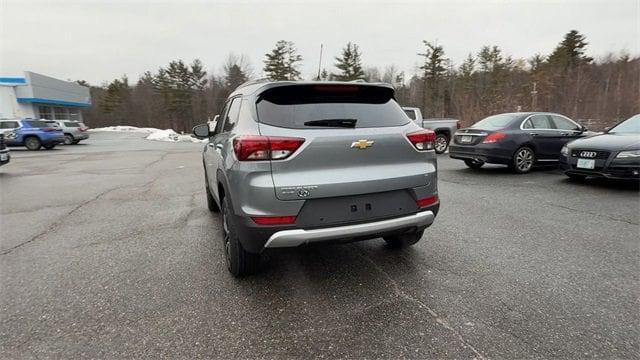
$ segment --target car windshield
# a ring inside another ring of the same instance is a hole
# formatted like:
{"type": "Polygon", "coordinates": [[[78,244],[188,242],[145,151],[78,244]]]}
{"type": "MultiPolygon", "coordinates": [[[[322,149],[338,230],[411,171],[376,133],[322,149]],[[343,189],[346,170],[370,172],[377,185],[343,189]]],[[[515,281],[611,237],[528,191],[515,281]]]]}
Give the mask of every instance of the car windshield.
{"type": "Polygon", "coordinates": [[[626,120],[609,130],[608,133],[613,134],[640,134],[640,114],[637,114],[626,120]]]}
{"type": "Polygon", "coordinates": [[[494,115],[487,117],[472,125],[471,128],[476,128],[490,130],[498,129],[502,129],[508,126],[515,120],[521,117],[521,115],[511,114],[501,114],[497,115],[494,115]]]}

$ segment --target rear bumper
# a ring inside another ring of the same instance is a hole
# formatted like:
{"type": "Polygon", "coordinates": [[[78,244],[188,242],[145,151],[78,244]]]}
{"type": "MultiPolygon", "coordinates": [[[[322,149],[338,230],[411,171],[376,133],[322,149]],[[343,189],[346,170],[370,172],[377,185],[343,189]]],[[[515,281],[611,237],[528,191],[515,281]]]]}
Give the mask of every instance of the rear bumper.
{"type": "Polygon", "coordinates": [[[425,228],[433,223],[435,216],[432,211],[423,211],[418,213],[402,217],[366,223],[308,230],[296,229],[279,231],[271,235],[264,246],[265,248],[294,247],[305,244],[343,239],[364,238],[370,236],[378,236],[379,234],[391,232],[398,230],[415,228],[417,230],[425,228]]]}
{"type": "Polygon", "coordinates": [[[89,139],[89,134],[85,132],[80,132],[78,133],[72,133],[72,135],[74,138],[74,140],[84,140],[89,139]]]}
{"type": "Polygon", "coordinates": [[[503,164],[510,164],[513,153],[510,149],[506,149],[502,147],[496,146],[489,144],[465,145],[461,145],[450,143],[449,148],[449,156],[454,159],[465,160],[478,160],[486,163],[503,164]]]}

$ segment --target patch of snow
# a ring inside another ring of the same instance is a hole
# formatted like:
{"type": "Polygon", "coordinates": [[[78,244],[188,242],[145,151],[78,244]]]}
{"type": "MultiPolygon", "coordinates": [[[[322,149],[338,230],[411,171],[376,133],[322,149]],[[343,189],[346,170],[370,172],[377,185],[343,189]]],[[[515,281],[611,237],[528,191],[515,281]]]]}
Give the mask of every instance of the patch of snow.
{"type": "Polygon", "coordinates": [[[202,140],[195,138],[188,134],[179,134],[171,129],[167,129],[163,130],[155,128],[141,128],[130,126],[109,126],[111,127],[96,128],[89,130],[95,132],[128,132],[149,134],[144,139],[156,141],[173,142],[186,142],[203,143],[208,140],[202,140]]]}

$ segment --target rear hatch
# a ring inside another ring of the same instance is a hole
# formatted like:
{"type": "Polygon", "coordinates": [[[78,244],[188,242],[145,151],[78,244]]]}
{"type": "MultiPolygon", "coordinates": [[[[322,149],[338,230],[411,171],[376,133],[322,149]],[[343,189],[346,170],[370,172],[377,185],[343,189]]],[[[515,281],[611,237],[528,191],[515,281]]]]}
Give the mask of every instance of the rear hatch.
{"type": "MultiPolygon", "coordinates": [[[[435,156],[432,151],[423,152],[417,151],[407,138],[405,134],[418,130],[393,98],[393,90],[387,87],[367,85],[324,85],[295,85],[273,88],[262,94],[257,102],[260,133],[265,136],[281,136],[303,138],[305,143],[288,159],[271,162],[272,176],[277,198],[285,200],[315,199],[397,191],[398,204],[405,204],[411,188],[428,185],[435,170],[435,163],[426,160],[435,156]]],[[[385,199],[394,198],[384,195],[385,199]]]]}
{"type": "Polygon", "coordinates": [[[458,130],[454,136],[454,143],[457,145],[466,145],[471,146],[479,144],[486,140],[488,141],[492,141],[492,139],[487,139],[487,136],[495,137],[502,135],[497,133],[507,128],[520,119],[521,119],[522,115],[517,113],[508,113],[506,114],[502,114],[492,115],[481,120],[472,125],[471,127],[458,130]]]}

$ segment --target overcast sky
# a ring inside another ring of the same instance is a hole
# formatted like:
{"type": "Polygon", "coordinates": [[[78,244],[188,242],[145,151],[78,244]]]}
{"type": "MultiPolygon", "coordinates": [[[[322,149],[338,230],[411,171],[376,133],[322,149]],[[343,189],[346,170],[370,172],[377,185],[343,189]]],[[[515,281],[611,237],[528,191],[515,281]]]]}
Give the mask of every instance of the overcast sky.
{"type": "Polygon", "coordinates": [[[58,1],[0,0],[0,75],[19,75],[25,69],[64,79],[84,79],[95,85],[125,74],[134,80],[146,70],[154,70],[174,59],[182,59],[189,62],[198,57],[204,62],[209,72],[219,72],[228,53],[244,54],[250,58],[256,77],[261,77],[264,56],[279,39],[292,40],[305,60],[301,69],[304,77],[311,78],[317,69],[320,42],[326,47],[322,66],[332,71],[333,58],[349,40],[362,47],[364,65],[381,67],[395,63],[400,69],[412,74],[420,60],[416,54],[421,51],[423,39],[443,44],[446,55],[458,66],[469,52],[476,52],[483,45],[497,45],[515,58],[527,58],[536,53],[548,54],[569,30],[576,29],[585,34],[589,43],[588,53],[596,58],[608,52],[626,50],[633,55],[640,54],[640,0],[580,1],[447,1],[392,2],[340,1],[335,2],[213,1],[58,1]]]}

